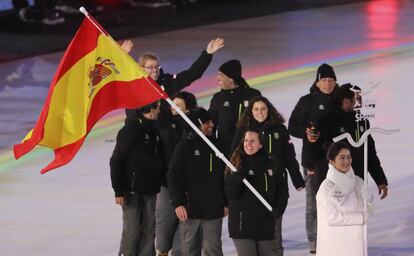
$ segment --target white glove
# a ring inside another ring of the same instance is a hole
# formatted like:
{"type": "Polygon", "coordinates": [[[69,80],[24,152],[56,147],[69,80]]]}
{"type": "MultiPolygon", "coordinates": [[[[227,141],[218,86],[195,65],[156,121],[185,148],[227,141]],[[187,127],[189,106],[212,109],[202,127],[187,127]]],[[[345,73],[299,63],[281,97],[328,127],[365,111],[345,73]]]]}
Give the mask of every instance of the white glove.
{"type": "Polygon", "coordinates": [[[364,213],[364,223],[367,223],[369,216],[370,218],[373,214],[374,216],[374,208],[373,199],[374,201],[373,195],[368,188],[364,189],[364,187],[361,192],[361,196],[364,201],[366,198],[367,204],[367,212],[364,213]]]}
{"type": "Polygon", "coordinates": [[[368,204],[372,203],[373,201],[373,195],[368,188],[363,189],[365,188],[363,188],[361,192],[361,195],[362,199],[366,200],[368,204]]]}

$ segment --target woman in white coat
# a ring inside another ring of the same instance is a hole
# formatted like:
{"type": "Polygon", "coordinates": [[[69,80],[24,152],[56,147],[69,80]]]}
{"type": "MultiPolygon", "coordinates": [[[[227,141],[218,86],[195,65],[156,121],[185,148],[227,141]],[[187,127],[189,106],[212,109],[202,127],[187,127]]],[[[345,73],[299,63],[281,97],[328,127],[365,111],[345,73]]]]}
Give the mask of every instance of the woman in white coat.
{"type": "Polygon", "coordinates": [[[316,196],[317,206],[318,233],[317,236],[317,255],[322,256],[364,256],[364,230],[363,225],[367,220],[368,214],[364,214],[364,196],[368,197],[368,213],[372,208],[372,196],[367,196],[368,194],[364,189],[362,179],[355,175],[351,166],[352,160],[349,147],[346,143],[340,142],[336,142],[331,145],[328,151],[327,156],[329,163],[329,169],[326,178],[322,183],[316,196]]]}

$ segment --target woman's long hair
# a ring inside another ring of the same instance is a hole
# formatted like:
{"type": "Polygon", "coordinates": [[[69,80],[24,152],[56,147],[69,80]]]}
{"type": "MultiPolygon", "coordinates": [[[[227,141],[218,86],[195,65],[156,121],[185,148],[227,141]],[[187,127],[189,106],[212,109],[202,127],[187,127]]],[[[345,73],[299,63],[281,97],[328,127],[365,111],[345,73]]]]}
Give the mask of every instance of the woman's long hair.
{"type": "MultiPolygon", "coordinates": [[[[264,145],[264,138],[262,134],[258,129],[254,128],[247,128],[244,132],[242,138],[238,144],[238,145],[231,155],[230,160],[231,163],[239,170],[242,166],[243,165],[242,158],[246,156],[246,154],[244,150],[244,142],[245,136],[247,132],[252,132],[257,134],[261,145],[264,145]]],[[[232,171],[227,165],[225,172],[225,176],[231,175],[232,171]]]]}
{"type": "Polygon", "coordinates": [[[265,97],[261,96],[256,96],[258,97],[255,97],[250,101],[248,106],[244,111],[240,119],[237,124],[237,128],[245,129],[246,128],[250,127],[253,120],[255,120],[252,113],[253,106],[256,102],[260,102],[261,101],[267,106],[268,110],[268,116],[266,120],[267,125],[273,126],[277,124],[283,124],[285,121],[284,117],[280,114],[270,101],[265,97]]]}

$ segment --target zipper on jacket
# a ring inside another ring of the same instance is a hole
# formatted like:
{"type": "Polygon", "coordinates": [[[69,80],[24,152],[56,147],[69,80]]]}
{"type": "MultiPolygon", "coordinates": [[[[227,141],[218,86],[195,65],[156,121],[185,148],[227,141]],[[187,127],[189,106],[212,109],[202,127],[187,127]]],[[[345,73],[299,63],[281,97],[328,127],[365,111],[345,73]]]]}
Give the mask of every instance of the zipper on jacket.
{"type": "Polygon", "coordinates": [[[264,173],[265,187],[265,192],[269,191],[268,190],[268,181],[266,173],[264,173]]]}
{"type": "Polygon", "coordinates": [[[358,142],[360,138],[359,127],[359,122],[357,122],[357,126],[355,130],[355,138],[357,142],[358,142]]]}
{"type": "Polygon", "coordinates": [[[243,216],[241,211],[239,214],[239,230],[242,231],[242,218],[243,216]]]}
{"type": "Polygon", "coordinates": [[[156,139],[155,154],[156,155],[158,155],[158,152],[159,138],[157,134],[156,139]]]}
{"type": "Polygon", "coordinates": [[[241,115],[242,109],[242,103],[240,103],[239,106],[238,118],[239,120],[241,115]]]}
{"type": "Polygon", "coordinates": [[[272,135],[270,134],[268,135],[269,143],[269,154],[271,154],[272,150],[272,135]]]}
{"type": "Polygon", "coordinates": [[[210,169],[209,167],[210,172],[214,171],[212,169],[212,161],[213,161],[212,157],[213,157],[211,153],[210,154],[210,164],[209,162],[210,166],[210,169]]]}
{"type": "Polygon", "coordinates": [[[135,188],[135,171],[132,172],[131,187],[131,191],[133,192],[135,188]]]}

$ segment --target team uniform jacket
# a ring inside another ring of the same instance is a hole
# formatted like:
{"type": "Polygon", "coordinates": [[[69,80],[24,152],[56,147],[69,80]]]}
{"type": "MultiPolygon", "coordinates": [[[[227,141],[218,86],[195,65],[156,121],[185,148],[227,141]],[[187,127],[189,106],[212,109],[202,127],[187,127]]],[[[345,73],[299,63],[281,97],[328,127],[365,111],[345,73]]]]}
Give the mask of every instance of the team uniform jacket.
{"type": "MultiPolygon", "coordinates": [[[[287,169],[292,180],[292,182],[296,189],[306,186],[301,174],[299,170],[299,165],[296,159],[296,155],[293,143],[292,143],[288,132],[286,128],[283,124],[277,124],[273,126],[268,125],[267,121],[260,123],[254,120],[251,125],[251,127],[255,128],[262,132],[265,140],[263,147],[268,155],[272,157],[275,161],[278,166],[282,167],[286,175],[286,169],[287,169]]],[[[234,150],[240,142],[245,131],[239,128],[236,132],[233,142],[232,150],[234,150]]]]}
{"type": "Polygon", "coordinates": [[[259,150],[259,152],[252,156],[246,156],[242,158],[242,166],[239,171],[226,176],[225,181],[225,188],[226,194],[229,200],[229,215],[228,224],[230,237],[238,239],[252,239],[257,241],[264,240],[270,240],[274,238],[275,230],[275,217],[281,216],[284,212],[286,208],[289,196],[288,191],[287,178],[282,170],[276,167],[269,159],[264,150],[259,150]],[[272,214],[247,187],[242,181],[245,178],[256,189],[273,208],[272,214]]]}
{"type": "Polygon", "coordinates": [[[165,181],[165,170],[166,170],[163,151],[158,131],[155,127],[155,122],[141,116],[136,122],[127,122],[122,129],[118,132],[116,145],[110,160],[111,180],[116,197],[125,196],[129,193],[137,193],[143,195],[150,195],[157,194],[160,190],[161,183],[165,181]]]}
{"type": "MultiPolygon", "coordinates": [[[[188,217],[194,219],[214,219],[223,217],[224,212],[224,208],[227,204],[224,194],[223,175],[223,164],[221,160],[217,158],[213,150],[197,135],[191,133],[189,137],[178,144],[176,147],[170,162],[170,167],[167,176],[167,183],[173,207],[185,206],[187,211],[188,217]]],[[[214,143],[216,143],[215,139],[209,138],[214,143]]]]}
{"type": "MultiPolygon", "coordinates": [[[[352,136],[353,140],[357,142],[361,137],[366,130],[370,128],[369,121],[360,121],[358,124],[356,121],[355,112],[347,112],[340,111],[331,119],[330,126],[332,135],[330,136],[334,137],[338,136],[344,133],[348,133],[352,136]]],[[[376,151],[374,140],[370,134],[368,137],[368,171],[373,179],[377,185],[388,184],[387,179],[385,175],[376,151]]],[[[362,178],[363,178],[364,166],[364,151],[363,146],[356,148],[351,146],[352,166],[355,172],[355,174],[362,178]]]]}
{"type": "MultiPolygon", "coordinates": [[[[175,75],[161,72],[157,82],[170,97],[182,90],[201,77],[211,62],[212,60],[212,54],[208,54],[206,51],[202,51],[202,53],[189,69],[183,71],[175,75]]],[[[173,151],[176,144],[172,140],[173,135],[170,133],[174,133],[173,123],[173,118],[171,112],[171,106],[166,101],[162,100],[160,108],[161,111],[158,120],[158,126],[164,148],[165,158],[168,163],[173,151]]],[[[126,112],[127,117],[126,121],[136,119],[138,115],[137,109],[127,109],[126,112]]]]}
{"type": "Polygon", "coordinates": [[[260,91],[249,87],[246,82],[246,84],[230,90],[222,90],[213,95],[213,97],[210,103],[209,111],[212,117],[212,119],[217,129],[217,137],[219,141],[220,148],[222,149],[225,156],[229,156],[230,151],[233,139],[236,129],[236,124],[244,110],[248,105],[249,101],[253,98],[261,95],[260,91]]]}
{"type": "Polygon", "coordinates": [[[328,132],[326,129],[327,125],[322,122],[324,116],[329,114],[334,113],[335,109],[331,97],[332,94],[328,95],[322,93],[315,87],[311,87],[310,93],[300,98],[293,111],[289,119],[288,130],[291,135],[297,138],[302,138],[303,143],[302,148],[302,166],[308,168],[315,169],[316,165],[318,161],[325,161],[327,148],[330,140],[328,132]],[[311,121],[316,123],[320,132],[320,137],[316,142],[312,143],[307,140],[306,129],[311,121]]]}

